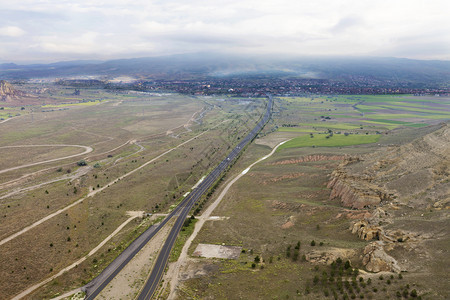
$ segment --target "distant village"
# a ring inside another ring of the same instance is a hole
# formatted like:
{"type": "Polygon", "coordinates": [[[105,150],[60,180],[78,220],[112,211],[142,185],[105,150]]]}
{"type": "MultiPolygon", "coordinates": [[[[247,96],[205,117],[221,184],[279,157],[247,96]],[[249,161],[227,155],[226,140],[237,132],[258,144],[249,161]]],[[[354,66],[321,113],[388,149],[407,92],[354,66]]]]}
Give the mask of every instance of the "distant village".
{"type": "Polygon", "coordinates": [[[290,79],[274,78],[217,78],[186,80],[179,79],[175,80],[166,80],[162,79],[154,80],[138,80],[134,82],[113,82],[105,80],[59,80],[57,84],[82,87],[102,87],[108,89],[116,89],[133,90],[147,92],[175,92],[192,95],[218,95],[223,94],[234,95],[244,97],[254,97],[264,95],[269,93],[273,95],[282,96],[291,96],[309,94],[327,94],[331,95],[342,94],[371,94],[375,95],[384,94],[406,94],[440,96],[448,96],[450,92],[450,88],[433,88],[412,86],[407,82],[384,81],[361,76],[356,78],[344,78],[340,80],[294,78],[290,79]]]}

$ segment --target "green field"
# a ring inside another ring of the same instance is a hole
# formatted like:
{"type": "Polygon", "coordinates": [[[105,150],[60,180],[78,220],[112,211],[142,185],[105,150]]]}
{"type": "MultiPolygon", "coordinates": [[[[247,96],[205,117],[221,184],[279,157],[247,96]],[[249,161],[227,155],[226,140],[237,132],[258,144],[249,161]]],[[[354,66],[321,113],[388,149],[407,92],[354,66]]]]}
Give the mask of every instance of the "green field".
{"type": "Polygon", "coordinates": [[[315,146],[316,147],[335,147],[355,145],[364,144],[374,143],[378,141],[381,135],[347,135],[349,136],[341,135],[334,135],[328,138],[326,134],[319,134],[312,137],[309,135],[301,136],[293,139],[280,146],[279,150],[288,148],[309,147],[315,146]]]}
{"type": "Polygon", "coordinates": [[[72,103],[67,103],[52,105],[43,105],[42,108],[58,108],[62,107],[81,106],[90,106],[97,105],[103,102],[102,100],[97,100],[93,101],[84,102],[72,103]]]}

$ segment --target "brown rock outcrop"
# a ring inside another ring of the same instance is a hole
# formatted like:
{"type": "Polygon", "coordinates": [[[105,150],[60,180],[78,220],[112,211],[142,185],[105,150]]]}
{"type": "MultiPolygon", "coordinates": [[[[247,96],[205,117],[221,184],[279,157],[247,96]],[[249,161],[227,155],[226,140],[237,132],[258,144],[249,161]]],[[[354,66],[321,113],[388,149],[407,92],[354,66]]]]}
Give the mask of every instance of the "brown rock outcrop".
{"type": "Polygon", "coordinates": [[[385,235],[382,228],[378,226],[373,226],[369,224],[366,220],[361,220],[356,222],[350,226],[350,229],[353,234],[357,234],[360,238],[364,240],[369,241],[373,239],[377,240],[381,240],[381,237],[385,235]]]}
{"type": "Polygon", "coordinates": [[[339,258],[344,259],[342,260],[348,259],[352,257],[356,254],[355,250],[351,249],[333,248],[329,248],[324,251],[314,250],[310,252],[305,255],[307,261],[312,262],[310,263],[325,264],[329,265],[331,264],[339,258]]]}
{"type": "Polygon", "coordinates": [[[397,261],[391,256],[386,253],[383,247],[383,242],[377,241],[378,242],[373,242],[368,245],[364,248],[363,264],[368,271],[375,272],[387,271],[390,272],[400,272],[401,270],[400,266],[399,266],[397,261]]]}
{"type": "Polygon", "coordinates": [[[396,196],[393,194],[389,194],[380,186],[373,183],[374,177],[371,175],[365,173],[361,174],[351,174],[348,169],[349,166],[362,161],[358,158],[349,157],[344,160],[332,173],[330,176],[330,180],[327,186],[331,191],[329,199],[332,200],[340,199],[343,206],[355,209],[361,209],[367,207],[379,205],[382,201],[387,201],[391,200],[396,196]]]}
{"type": "Polygon", "coordinates": [[[14,98],[25,95],[24,94],[24,93],[20,91],[14,89],[11,84],[3,80],[1,80],[0,83],[0,101],[10,101],[14,98]]]}

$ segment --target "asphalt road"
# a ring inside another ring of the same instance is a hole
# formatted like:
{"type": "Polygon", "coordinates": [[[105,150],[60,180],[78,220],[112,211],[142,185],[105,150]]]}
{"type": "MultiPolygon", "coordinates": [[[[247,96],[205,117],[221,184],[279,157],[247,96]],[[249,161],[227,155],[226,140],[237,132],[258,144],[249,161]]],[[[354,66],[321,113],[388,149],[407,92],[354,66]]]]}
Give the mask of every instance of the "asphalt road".
{"type": "Polygon", "coordinates": [[[169,258],[170,253],[178,235],[192,207],[200,198],[212,185],[219,177],[220,175],[239,154],[246,145],[252,141],[268,121],[271,116],[273,101],[271,96],[269,96],[269,100],[265,114],[255,127],[229,154],[205,179],[191,194],[187,196],[188,201],[185,206],[181,209],[180,213],[158,257],[147,281],[138,298],[140,300],[151,299],[160,281],[169,258]]]}
{"type": "Polygon", "coordinates": [[[169,257],[172,248],[187,216],[194,205],[219,177],[224,170],[229,166],[247,144],[251,142],[268,121],[271,116],[273,101],[272,96],[268,95],[269,100],[265,114],[255,127],[247,135],[209,175],[184,199],[181,202],[159,225],[152,226],[143,233],[135,240],[109,265],[95,278],[81,289],[86,292],[86,300],[93,300],[123,268],[151,239],[174,215],[178,217],[164,244],[147,281],[140,294],[138,299],[150,299],[155,291],[160,281],[169,257]]]}

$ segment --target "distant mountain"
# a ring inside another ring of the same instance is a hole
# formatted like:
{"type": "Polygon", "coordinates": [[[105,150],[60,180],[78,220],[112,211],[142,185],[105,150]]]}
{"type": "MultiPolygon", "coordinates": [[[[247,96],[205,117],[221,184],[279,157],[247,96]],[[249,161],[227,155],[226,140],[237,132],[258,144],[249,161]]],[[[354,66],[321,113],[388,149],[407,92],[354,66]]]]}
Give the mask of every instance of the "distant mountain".
{"type": "Polygon", "coordinates": [[[122,59],[106,61],[73,61],[48,64],[28,65],[4,64],[0,65],[0,78],[9,79],[25,79],[41,77],[56,77],[97,76],[108,78],[119,76],[134,76],[152,79],[187,79],[245,77],[263,76],[267,77],[296,78],[317,78],[333,80],[350,80],[356,81],[365,79],[394,82],[423,87],[431,86],[448,88],[450,80],[450,61],[427,61],[393,58],[365,57],[352,58],[342,57],[321,57],[281,58],[273,56],[259,57],[197,53],[156,57],[122,59]]]}

